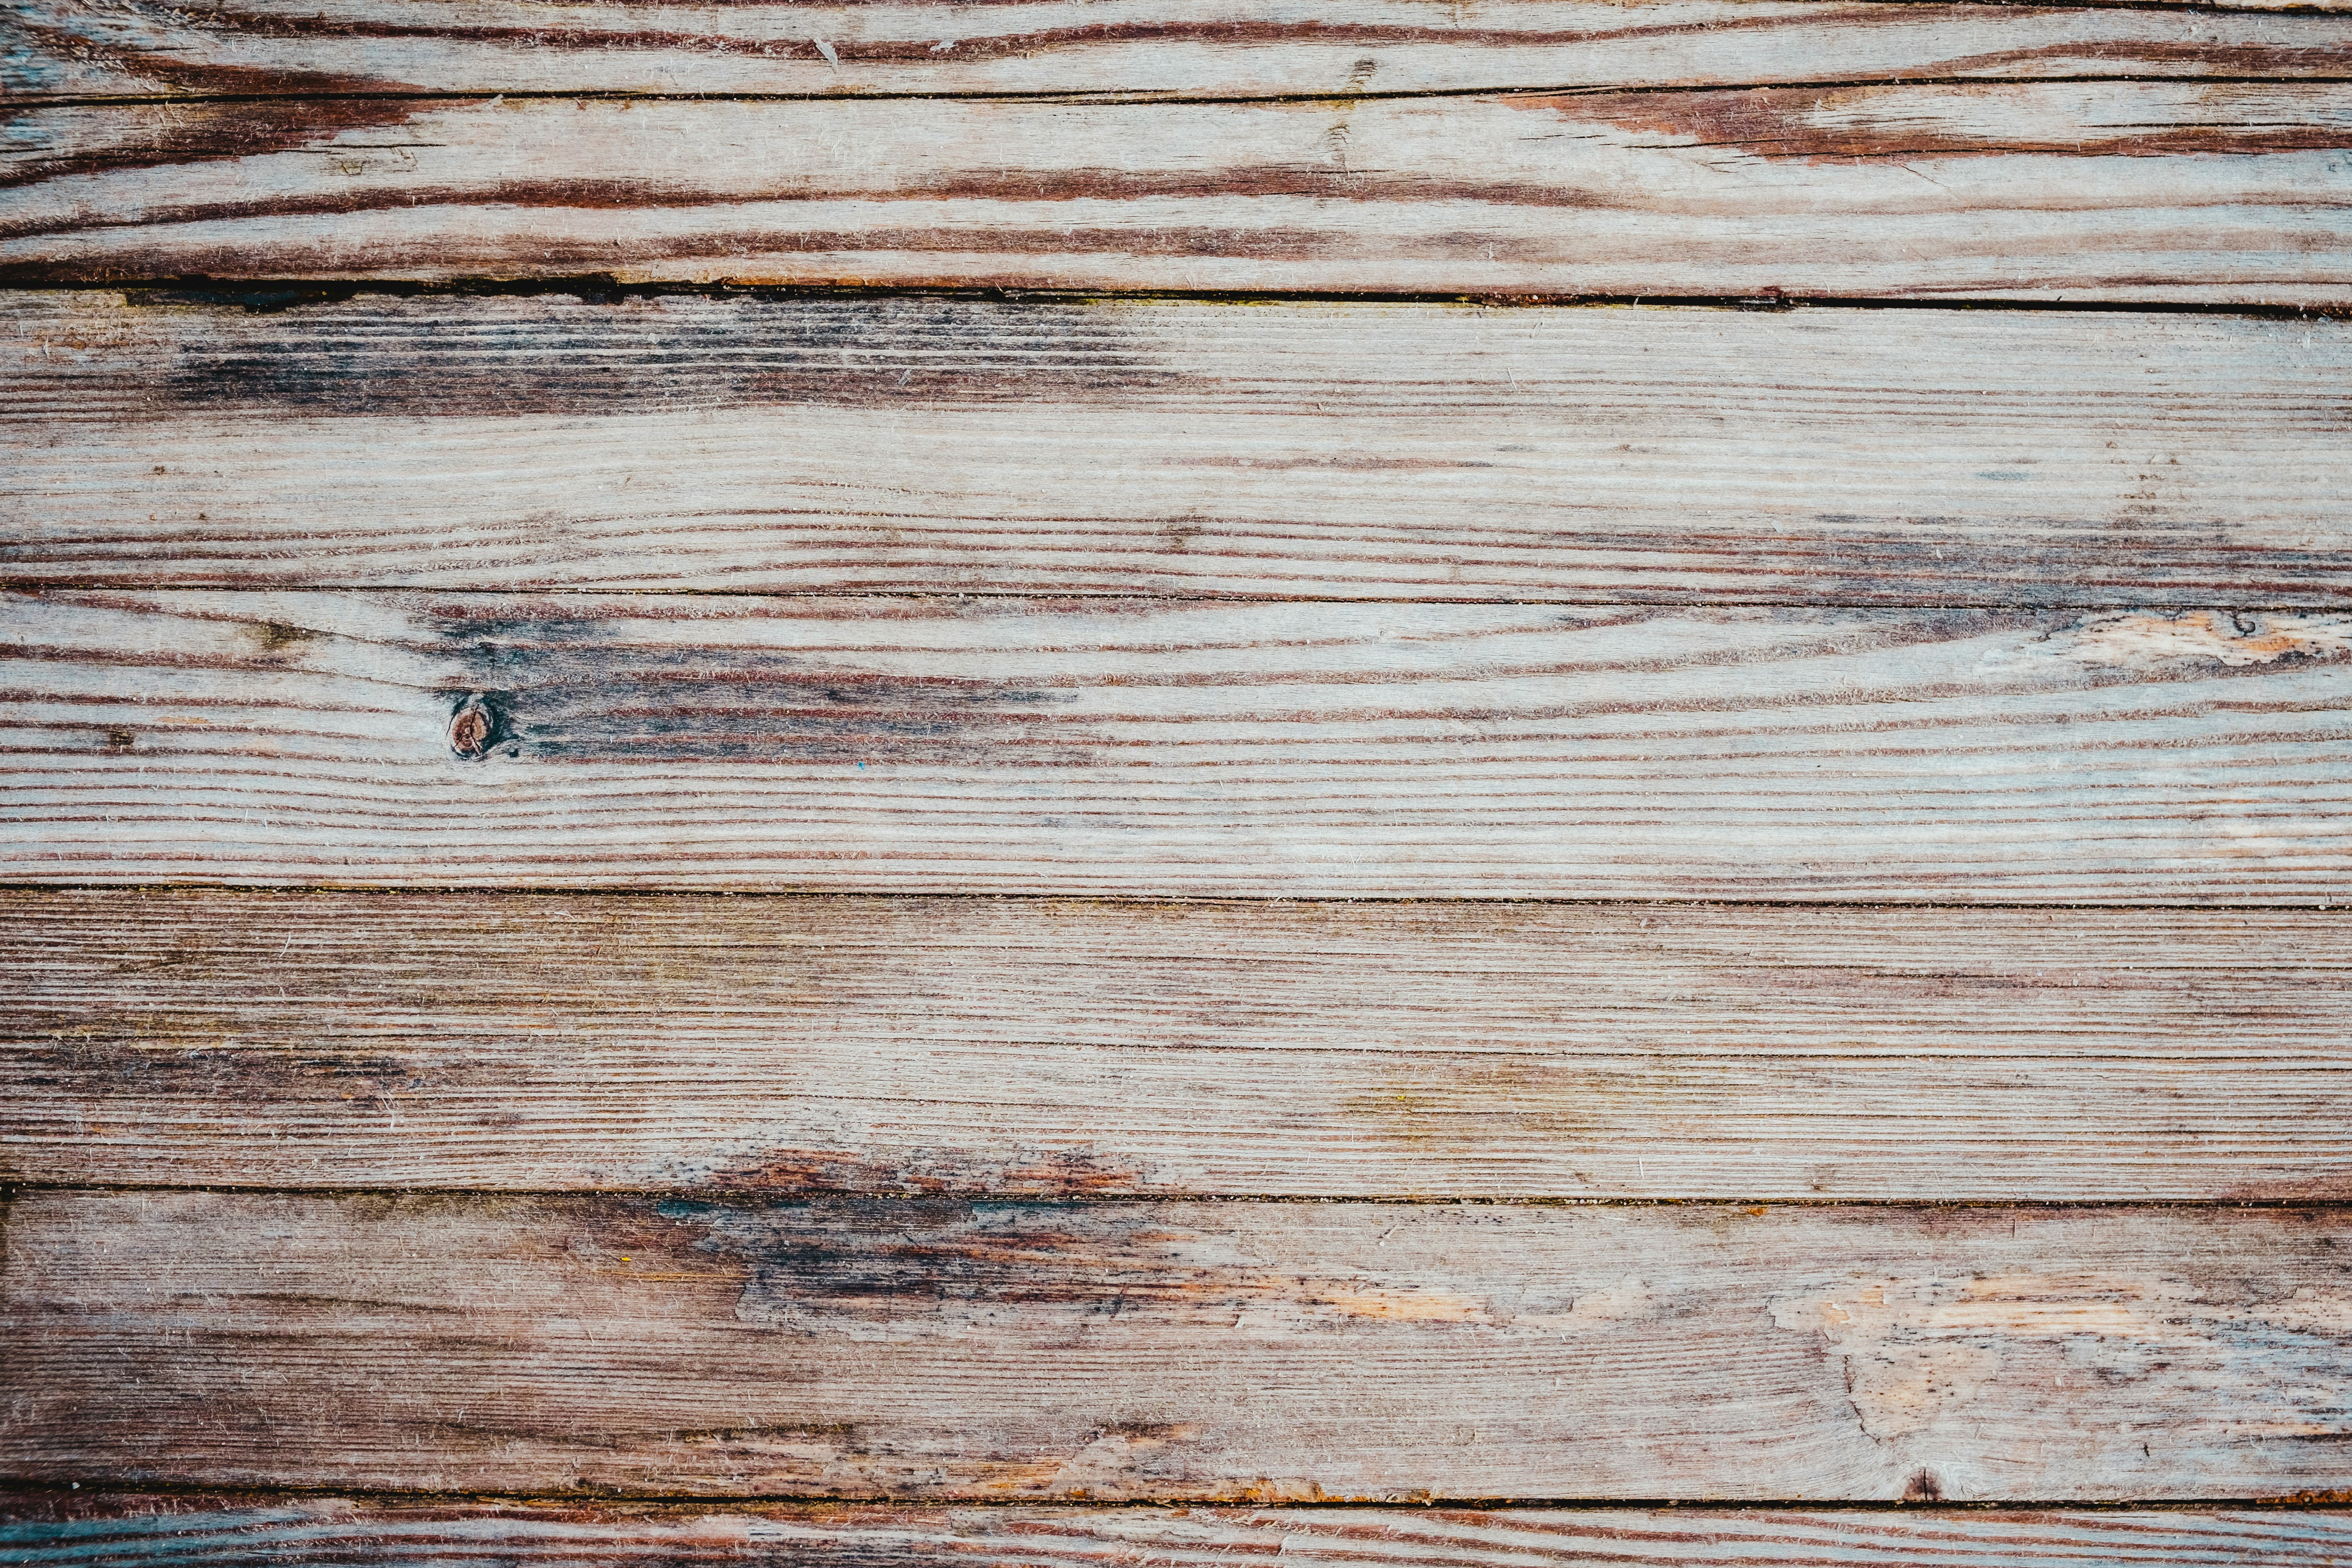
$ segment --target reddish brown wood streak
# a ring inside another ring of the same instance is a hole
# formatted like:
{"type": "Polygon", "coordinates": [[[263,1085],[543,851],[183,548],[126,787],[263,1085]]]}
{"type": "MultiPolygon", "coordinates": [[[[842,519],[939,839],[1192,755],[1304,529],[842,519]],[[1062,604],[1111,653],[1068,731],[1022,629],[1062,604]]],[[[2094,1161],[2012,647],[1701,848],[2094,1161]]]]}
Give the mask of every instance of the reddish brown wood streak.
{"type": "MultiPolygon", "coordinates": [[[[1719,147],[1762,158],[1819,162],[1999,157],[2039,153],[2144,157],[2267,153],[2352,146],[2352,127],[2333,123],[2238,125],[2226,121],[2229,86],[2213,87],[2215,123],[2166,126],[2071,124],[2063,135],[2046,137],[2004,131],[1969,134],[1881,122],[1867,129],[1840,130],[1817,122],[1822,112],[1895,101],[1885,89],[1865,86],[1826,88],[1809,86],[1649,93],[1636,92],[1503,99],[1515,107],[1551,112],[1570,122],[1602,121],[1624,130],[1665,137],[1669,144],[1719,147]]],[[[1945,88],[1954,94],[2000,92],[2000,88],[1945,88]]],[[[1507,199],[1481,189],[1460,199],[1507,199]]]]}

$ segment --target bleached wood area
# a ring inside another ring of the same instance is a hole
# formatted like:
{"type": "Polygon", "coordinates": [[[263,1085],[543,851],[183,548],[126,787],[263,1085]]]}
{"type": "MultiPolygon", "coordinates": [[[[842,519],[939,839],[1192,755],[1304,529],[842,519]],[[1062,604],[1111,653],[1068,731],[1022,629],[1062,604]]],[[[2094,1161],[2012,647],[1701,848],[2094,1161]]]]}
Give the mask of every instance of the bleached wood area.
{"type": "Polygon", "coordinates": [[[33,1182],[265,1187],[847,1191],[884,1194],[1752,1197],[1962,1201],[2336,1199],[2352,1190],[2352,954],[2333,912],[1422,904],[1146,904],[982,900],[476,897],[194,891],[0,892],[0,1061],[14,1087],[0,1118],[15,1175],[33,1182]]]}
{"type": "Polygon", "coordinates": [[[2352,148],[2352,84],[2263,79],[1946,83],[1171,103],[1014,100],[306,99],[259,115],[246,102],[26,104],[0,164],[0,279],[564,277],[749,284],[1681,296],[1759,295],[2352,305],[2346,149],[2352,148]]]}
{"type": "Polygon", "coordinates": [[[2315,77],[2344,72],[2346,35],[2328,4],[2134,5],[1822,4],[1816,0],[1046,0],[875,5],[560,4],[511,11],[425,0],[236,0],[170,10],[21,0],[3,26],[15,47],[0,58],[0,85],[20,99],[425,93],[714,93],[804,96],[1007,94],[1324,97],[1557,87],[1744,85],[1929,79],[2315,77]]]}
{"type": "Polygon", "coordinates": [[[1440,1562],[1476,1568],[1568,1560],[1648,1568],[1782,1568],[1793,1562],[1897,1562],[1921,1568],[2046,1568],[2091,1561],[2123,1568],[2173,1568],[2181,1563],[2225,1562],[2239,1568],[2332,1568],[2352,1551],[2352,1522],[2342,1511],[2222,1510],[1716,1510],[1695,1508],[1557,1510],[995,1507],[656,1505],[580,1501],[529,1504],[58,1493],[11,1499],[23,1522],[0,1526],[0,1551],[17,1545],[26,1564],[214,1565],[226,1553],[254,1568],[459,1560],[520,1565],[578,1563],[583,1552],[674,1564],[730,1563],[763,1568],[864,1568],[878,1560],[912,1568],[1015,1563],[1045,1568],[1214,1568],[1263,1556],[1330,1568],[1440,1562]]]}
{"type": "Polygon", "coordinates": [[[863,1568],[1164,1568],[1259,1557],[1350,1565],[2335,1563],[2352,1542],[2352,1131],[2347,1005],[2352,17],[2341,5],[1939,5],[1866,0],[994,0],[982,4],[16,0],[0,38],[0,1561],[10,1564],[768,1563],[863,1568]]]}
{"type": "Polygon", "coordinates": [[[12,1205],[4,1302],[14,1385],[0,1463],[32,1482],[100,1473],[133,1484],[974,1499],[1424,1501],[1435,1489],[1477,1498],[2193,1499],[2285,1493],[2338,1484],[2351,1325],[2344,1220],[2336,1211],[1478,1205],[1318,1203],[698,1202],[677,1198],[34,1191],[12,1205]]]}
{"type": "Polygon", "coordinates": [[[2342,607],[2352,582],[2342,465],[2327,460],[2352,414],[2352,327],[2341,321],[2085,312],[1677,309],[1477,310],[1425,304],[1243,306],[1117,300],[355,298],[258,312],[161,292],[0,296],[0,455],[14,480],[0,508],[0,569],[20,583],[296,587],[638,588],[1895,605],[2342,607]]]}

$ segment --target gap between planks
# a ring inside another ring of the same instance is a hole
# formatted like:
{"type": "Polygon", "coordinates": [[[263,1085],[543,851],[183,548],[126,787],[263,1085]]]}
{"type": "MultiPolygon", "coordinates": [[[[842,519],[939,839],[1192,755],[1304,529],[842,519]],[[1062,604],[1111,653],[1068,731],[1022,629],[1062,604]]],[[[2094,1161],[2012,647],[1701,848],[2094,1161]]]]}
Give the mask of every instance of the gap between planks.
{"type": "MultiPolygon", "coordinates": [[[[289,106],[309,103],[552,101],[676,103],[996,102],[1081,106],[1170,105],[1203,106],[1310,105],[1332,108],[1425,100],[1606,95],[1628,90],[1617,85],[1526,82],[1475,87],[1386,90],[1164,95],[1056,90],[1009,91],[864,92],[846,99],[843,95],[809,92],[515,89],[117,95],[37,97],[14,100],[20,107],[46,109],[223,105],[289,106]]],[[[2136,70],[2126,79],[2111,74],[2047,74],[2023,79],[2042,85],[2076,85],[2175,81],[2214,87],[2272,85],[2283,81],[2319,86],[2352,84],[2352,75],[2299,71],[2238,76],[2197,71],[2175,75],[2136,70]]],[[[1772,89],[1836,91],[1887,85],[1884,79],[1836,79],[1647,84],[1637,89],[1647,94],[1738,92],[1772,89]]],[[[1901,85],[1916,88],[1967,88],[2014,78],[1903,76],[1901,85]]],[[[1937,0],[1881,0],[1885,3],[1935,4],[1937,0]]]]}

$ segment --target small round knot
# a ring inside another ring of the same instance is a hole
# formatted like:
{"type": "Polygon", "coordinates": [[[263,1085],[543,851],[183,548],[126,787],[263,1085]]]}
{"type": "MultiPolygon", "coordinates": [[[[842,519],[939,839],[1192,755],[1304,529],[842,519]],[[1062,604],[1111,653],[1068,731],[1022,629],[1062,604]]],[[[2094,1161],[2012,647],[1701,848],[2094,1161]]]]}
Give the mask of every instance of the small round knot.
{"type": "Polygon", "coordinates": [[[449,727],[449,743],[453,752],[458,756],[470,759],[481,757],[488,748],[492,738],[493,725],[489,713],[478,700],[467,704],[454,715],[449,727]]]}

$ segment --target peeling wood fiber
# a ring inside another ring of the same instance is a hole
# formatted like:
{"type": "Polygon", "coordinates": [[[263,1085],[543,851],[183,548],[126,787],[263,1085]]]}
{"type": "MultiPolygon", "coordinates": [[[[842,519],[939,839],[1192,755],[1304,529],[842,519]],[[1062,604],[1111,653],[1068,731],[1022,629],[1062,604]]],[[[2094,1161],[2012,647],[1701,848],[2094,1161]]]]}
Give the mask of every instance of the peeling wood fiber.
{"type": "Polygon", "coordinates": [[[614,588],[1839,604],[2343,608],[2352,597],[2339,448],[2352,417],[2352,324],[2150,314],[1622,309],[1478,310],[1424,305],[1013,304],[943,297],[827,300],[357,299],[262,312],[149,292],[0,296],[1,571],[18,583],[267,587],[614,588]]]}
{"type": "Polygon", "coordinates": [[[1447,1489],[1486,1498],[1945,1499],[2234,1497],[2336,1485],[2347,1425],[2343,1376],[2352,1342],[2352,1258],[2338,1210],[1947,1210],[1286,1204],[717,1203],[610,1198],[30,1192],[13,1204],[4,1300],[15,1387],[0,1436],[0,1465],[31,1481],[925,1498],[1411,1501],[1447,1489]]]}
{"type": "Polygon", "coordinates": [[[2108,81],[1802,87],[1216,103],[950,100],[307,99],[268,103],[23,104],[0,162],[0,280],[103,281],[189,276],[438,279],[608,273],[625,280],[1077,289],[1288,289],[1696,296],[1747,294],[2352,306],[2347,234],[2352,86],[2335,81],[2108,81]]]}
{"type": "Polygon", "coordinates": [[[506,1504],[83,1493],[0,1496],[0,1546],[26,1563],[208,1568],[226,1553],[256,1568],[370,1568],[495,1552],[500,1564],[575,1563],[584,1559],[808,1568],[1213,1568],[1262,1556],[1314,1565],[1453,1563],[1485,1568],[1538,1560],[1595,1558],[1631,1568],[1743,1568],[1802,1561],[1899,1561],[1915,1568],[2041,1568],[2091,1560],[2122,1568],[2176,1568],[2184,1562],[2223,1561],[2242,1568],[2322,1568],[2352,1553],[2352,1519],[2338,1511],[2231,1510],[1855,1510],[1661,1509],[1331,1510],[1310,1508],[931,1508],[866,1505],[720,1505],[688,1508],[587,1502],[506,1504]]]}
{"type": "Polygon", "coordinates": [[[17,1181],[213,1186],[840,1191],[885,1194],[1759,1197],[1927,1200],[2339,1199],[2352,1195],[2352,955],[2332,911],[1866,910],[1508,905],[1087,904],[1030,900],[0,891],[0,1145],[17,1181]]]}

